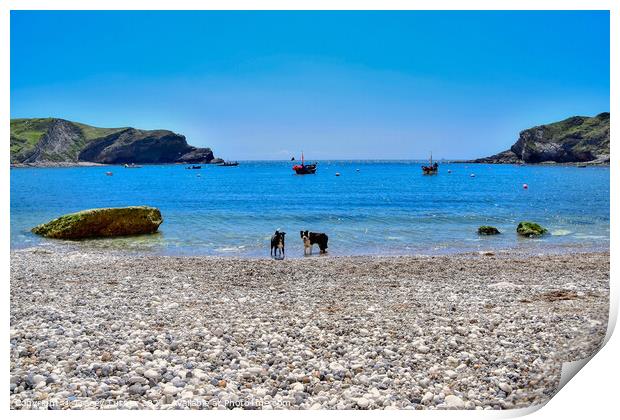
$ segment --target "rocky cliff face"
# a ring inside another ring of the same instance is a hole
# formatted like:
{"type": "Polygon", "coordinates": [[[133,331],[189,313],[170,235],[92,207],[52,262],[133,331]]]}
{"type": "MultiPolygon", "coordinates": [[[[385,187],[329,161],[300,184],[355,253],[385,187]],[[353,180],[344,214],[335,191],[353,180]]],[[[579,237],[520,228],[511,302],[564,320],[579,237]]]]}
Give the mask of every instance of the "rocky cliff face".
{"type": "Polygon", "coordinates": [[[92,162],[106,164],[141,163],[209,163],[215,159],[210,148],[198,148],[188,145],[184,136],[165,130],[141,130],[133,128],[102,129],[60,119],[21,119],[11,121],[11,162],[28,164],[70,162],[92,162]]]}
{"type": "Polygon", "coordinates": [[[25,164],[39,161],[56,160],[65,160],[72,161],[77,158],[77,151],[81,147],[83,142],[81,137],[79,128],[63,120],[54,120],[49,128],[43,135],[36,146],[33,152],[24,159],[25,164]]]}
{"type": "Polygon", "coordinates": [[[92,141],[79,153],[78,160],[110,164],[135,163],[161,163],[184,162],[192,163],[201,162],[210,162],[214,157],[210,149],[198,149],[187,144],[185,137],[166,130],[159,130],[147,131],[131,128],[112,134],[100,139],[92,141]]]}
{"type": "Polygon", "coordinates": [[[477,163],[541,163],[545,162],[566,163],[590,163],[603,164],[609,161],[610,125],[610,113],[602,113],[594,117],[572,117],[559,122],[535,127],[522,131],[516,143],[508,150],[492,156],[471,161],[477,163]]]}

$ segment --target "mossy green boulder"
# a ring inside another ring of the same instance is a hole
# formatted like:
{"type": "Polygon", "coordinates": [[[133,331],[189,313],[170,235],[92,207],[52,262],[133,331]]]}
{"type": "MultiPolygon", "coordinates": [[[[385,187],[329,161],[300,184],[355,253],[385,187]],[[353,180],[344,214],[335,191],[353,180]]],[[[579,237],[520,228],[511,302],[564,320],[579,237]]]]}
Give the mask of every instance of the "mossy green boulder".
{"type": "Polygon", "coordinates": [[[154,233],[163,221],[160,210],[156,208],[144,206],[130,206],[132,207],[90,209],[62,216],[47,223],[39,225],[32,229],[33,233],[50,238],[63,239],[76,239],[102,237],[122,236],[154,233]]]}
{"type": "Polygon", "coordinates": [[[500,234],[500,231],[496,228],[492,226],[488,226],[484,225],[486,226],[480,226],[478,229],[478,234],[481,235],[495,235],[500,234]]]}
{"type": "Polygon", "coordinates": [[[538,224],[533,222],[520,222],[517,228],[517,234],[528,237],[537,237],[542,235],[546,233],[547,229],[544,228],[538,224]]]}

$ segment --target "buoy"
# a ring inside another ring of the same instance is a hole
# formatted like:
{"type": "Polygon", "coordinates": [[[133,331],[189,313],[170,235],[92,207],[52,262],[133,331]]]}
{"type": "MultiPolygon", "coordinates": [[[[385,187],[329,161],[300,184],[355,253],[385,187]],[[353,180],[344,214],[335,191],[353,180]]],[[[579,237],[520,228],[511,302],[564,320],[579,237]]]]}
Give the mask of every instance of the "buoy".
{"type": "Polygon", "coordinates": [[[452,173],[452,171],[450,170],[446,171],[449,173],[452,173]]]}
{"type": "Polygon", "coordinates": [[[340,176],[340,173],[338,172],[337,171],[335,175],[337,176],[340,176]]]}
{"type": "Polygon", "coordinates": [[[106,175],[109,176],[113,176],[113,173],[111,172],[106,172],[106,175]]]}
{"type": "Polygon", "coordinates": [[[523,189],[528,189],[528,184],[524,183],[523,185],[523,189]]]}
{"type": "Polygon", "coordinates": [[[356,172],[359,172],[360,170],[361,169],[356,169],[356,172]]]}
{"type": "Polygon", "coordinates": [[[475,174],[471,173],[473,174],[470,174],[470,177],[475,177],[475,174]]]}

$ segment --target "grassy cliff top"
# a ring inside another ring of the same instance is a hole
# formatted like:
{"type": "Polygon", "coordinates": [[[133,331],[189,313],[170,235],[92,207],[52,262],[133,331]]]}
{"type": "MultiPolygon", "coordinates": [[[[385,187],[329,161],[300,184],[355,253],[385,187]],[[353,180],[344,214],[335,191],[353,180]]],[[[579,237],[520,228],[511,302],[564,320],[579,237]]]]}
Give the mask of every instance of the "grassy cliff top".
{"type": "Polygon", "coordinates": [[[543,129],[545,133],[545,138],[551,141],[560,141],[567,138],[602,139],[609,137],[610,121],[610,114],[606,112],[593,117],[574,116],[558,122],[535,127],[529,130],[543,129]]]}
{"type": "Polygon", "coordinates": [[[103,137],[125,129],[126,128],[100,128],[91,126],[86,124],[69,121],[56,118],[19,118],[10,120],[10,149],[11,157],[18,159],[19,156],[26,155],[33,151],[42,137],[49,129],[55,121],[65,121],[77,127],[82,134],[79,143],[85,144],[95,139],[103,137]]]}
{"type": "Polygon", "coordinates": [[[103,128],[95,127],[81,123],[73,122],[72,123],[79,127],[84,135],[85,140],[89,141],[109,135],[114,133],[120,131],[127,129],[129,127],[113,128],[103,128]]]}
{"type": "Polygon", "coordinates": [[[43,134],[47,131],[53,120],[52,118],[34,118],[30,119],[11,119],[10,126],[10,142],[11,154],[20,153],[22,150],[34,148],[43,134]]]}

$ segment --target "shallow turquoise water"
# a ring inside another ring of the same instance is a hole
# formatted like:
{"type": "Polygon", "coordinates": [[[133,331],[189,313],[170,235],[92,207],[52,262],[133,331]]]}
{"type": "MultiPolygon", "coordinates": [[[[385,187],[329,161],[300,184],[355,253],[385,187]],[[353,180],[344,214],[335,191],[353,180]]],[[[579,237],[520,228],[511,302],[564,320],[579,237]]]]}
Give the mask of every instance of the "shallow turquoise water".
{"type": "Polygon", "coordinates": [[[437,176],[421,176],[420,162],[340,161],[321,161],[316,175],[296,176],[291,169],[292,162],[243,162],[237,167],[203,166],[202,170],[187,170],[181,165],[145,166],[139,169],[112,167],[11,169],[11,247],[46,246],[66,246],[66,242],[38,238],[29,232],[31,227],[63,214],[89,208],[134,205],[159,206],[165,218],[158,235],[70,242],[71,246],[135,251],[140,253],[251,256],[269,255],[269,236],[278,228],[287,232],[287,253],[289,257],[303,256],[303,248],[299,235],[301,228],[329,234],[329,253],[334,255],[391,254],[428,254],[514,248],[533,252],[558,251],[605,250],[609,249],[609,168],[588,167],[443,164],[437,176]],[[522,239],[514,233],[520,220],[537,221],[552,233],[540,239],[522,239]],[[503,234],[493,237],[478,237],[477,227],[484,224],[496,225],[503,234]]]}

